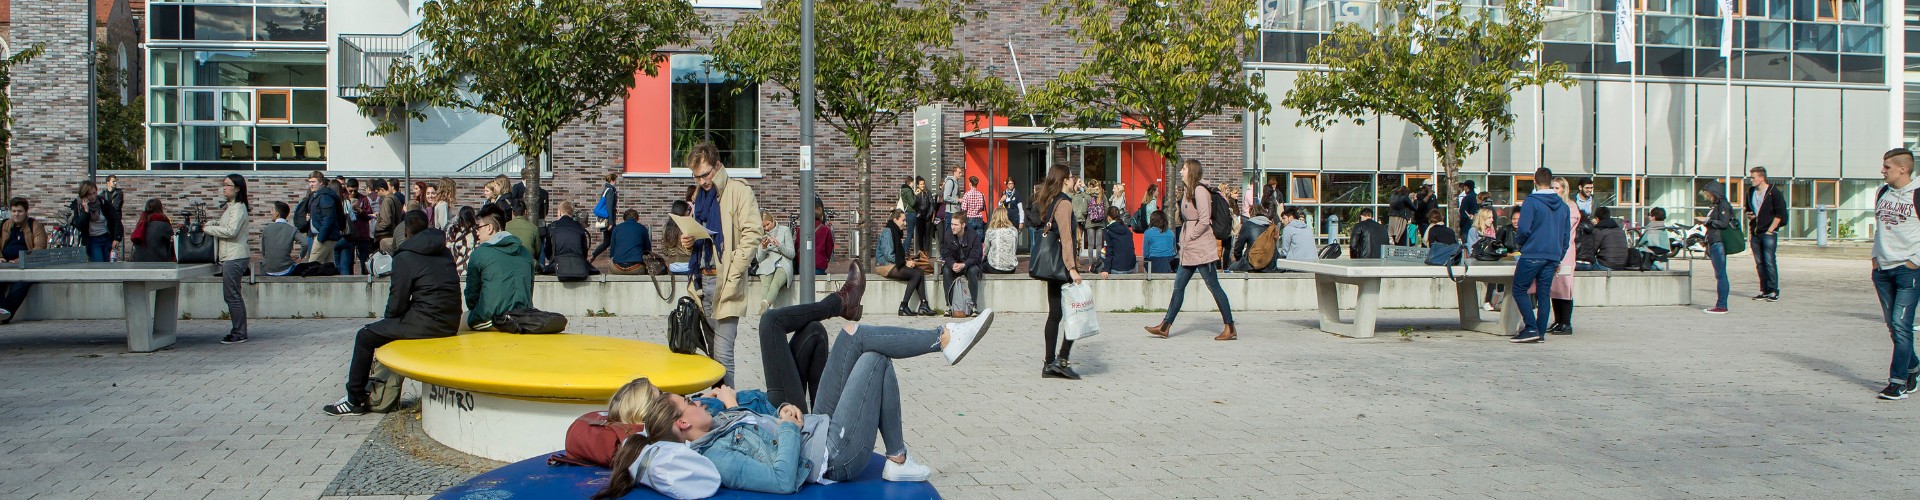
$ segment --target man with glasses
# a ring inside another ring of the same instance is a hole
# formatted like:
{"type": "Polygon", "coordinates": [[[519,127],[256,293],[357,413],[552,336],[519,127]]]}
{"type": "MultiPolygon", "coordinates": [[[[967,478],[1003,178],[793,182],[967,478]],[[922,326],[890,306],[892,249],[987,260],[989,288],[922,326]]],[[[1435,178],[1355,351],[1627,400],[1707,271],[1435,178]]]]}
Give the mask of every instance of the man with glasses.
{"type": "Polygon", "coordinates": [[[711,233],[711,239],[703,240],[705,252],[694,253],[695,263],[712,268],[712,273],[701,278],[703,294],[710,298],[705,303],[716,335],[713,344],[713,357],[727,369],[722,383],[734,385],[734,343],[738,333],[738,325],[746,310],[748,284],[745,279],[762,240],[763,232],[758,206],[752,188],[745,183],[728,177],[716,147],[711,143],[701,143],[692,148],[685,163],[691,170],[696,183],[693,207],[694,218],[711,233]]]}
{"type": "Polygon", "coordinates": [[[473,331],[493,330],[492,319],[502,313],[519,308],[532,308],[531,296],[535,271],[535,263],[531,253],[514,234],[503,231],[501,221],[506,216],[497,204],[487,204],[482,207],[477,218],[475,236],[480,243],[470,254],[466,269],[465,303],[469,311],[466,320],[473,331]]]}

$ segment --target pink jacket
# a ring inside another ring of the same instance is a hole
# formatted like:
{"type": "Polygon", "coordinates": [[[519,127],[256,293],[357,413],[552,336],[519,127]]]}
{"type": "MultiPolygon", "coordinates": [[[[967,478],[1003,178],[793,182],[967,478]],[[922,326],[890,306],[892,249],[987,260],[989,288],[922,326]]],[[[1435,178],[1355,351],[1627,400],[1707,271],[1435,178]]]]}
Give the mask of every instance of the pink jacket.
{"type": "Polygon", "coordinates": [[[1215,239],[1211,223],[1211,196],[1204,186],[1193,186],[1194,193],[1193,202],[1179,201],[1182,224],[1182,230],[1179,240],[1178,260],[1181,266],[1191,266],[1214,263],[1220,259],[1220,250],[1219,241],[1215,239]]]}

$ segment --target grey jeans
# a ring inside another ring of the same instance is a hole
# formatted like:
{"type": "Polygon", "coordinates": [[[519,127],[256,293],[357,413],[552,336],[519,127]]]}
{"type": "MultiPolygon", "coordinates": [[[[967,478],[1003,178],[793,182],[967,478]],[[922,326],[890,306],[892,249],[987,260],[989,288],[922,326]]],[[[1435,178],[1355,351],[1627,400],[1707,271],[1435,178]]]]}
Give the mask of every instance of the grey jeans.
{"type": "Polygon", "coordinates": [[[725,371],[721,382],[729,386],[734,386],[735,370],[734,354],[739,322],[739,318],[720,320],[714,320],[714,307],[718,286],[716,277],[702,276],[702,298],[709,325],[715,332],[712,347],[713,358],[722,365],[725,371]]]}
{"type": "Polygon", "coordinates": [[[222,278],[223,297],[228,308],[231,322],[230,333],[234,335],[247,336],[246,306],[241,289],[242,280],[248,270],[250,258],[222,261],[220,267],[222,278]]]}
{"type": "Polygon", "coordinates": [[[815,413],[830,415],[829,440],[830,461],[825,477],[835,481],[849,481],[859,476],[866,465],[876,434],[883,439],[887,456],[896,456],[905,453],[899,389],[891,361],[939,351],[940,328],[925,330],[881,326],[857,325],[854,333],[840,332],[832,343],[814,407],[815,413]]]}

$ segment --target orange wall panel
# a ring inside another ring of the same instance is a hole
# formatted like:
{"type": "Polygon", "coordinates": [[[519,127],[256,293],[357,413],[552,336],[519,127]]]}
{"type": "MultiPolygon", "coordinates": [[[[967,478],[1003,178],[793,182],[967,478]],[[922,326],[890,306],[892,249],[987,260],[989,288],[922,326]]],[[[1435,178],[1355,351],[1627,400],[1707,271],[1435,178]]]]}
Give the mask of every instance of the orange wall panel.
{"type": "Polygon", "coordinates": [[[625,122],[624,153],[624,172],[631,174],[667,174],[672,168],[671,149],[671,71],[668,60],[663,58],[658,64],[658,76],[648,76],[643,70],[636,70],[635,84],[624,103],[625,122]]]}

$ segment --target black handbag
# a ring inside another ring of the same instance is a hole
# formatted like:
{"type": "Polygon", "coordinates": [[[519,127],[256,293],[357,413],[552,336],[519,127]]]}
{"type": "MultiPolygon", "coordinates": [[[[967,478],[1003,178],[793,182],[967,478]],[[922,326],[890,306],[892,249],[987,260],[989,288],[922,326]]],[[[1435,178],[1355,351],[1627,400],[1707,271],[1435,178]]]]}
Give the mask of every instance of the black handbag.
{"type": "Polygon", "coordinates": [[[181,233],[175,236],[176,262],[182,264],[210,264],[217,263],[216,239],[205,233],[200,224],[185,224],[181,233]]]}
{"type": "MultiPolygon", "coordinates": [[[[1034,279],[1059,283],[1063,283],[1073,281],[1064,263],[1062,252],[1063,250],[1058,228],[1049,220],[1043,228],[1037,241],[1031,247],[1029,276],[1034,279]]],[[[1047,210],[1050,219],[1052,210],[1047,210]]]]}
{"type": "Polygon", "coordinates": [[[692,297],[681,296],[669,316],[669,346],[671,351],[678,354],[693,354],[699,351],[706,351],[710,358],[713,333],[697,303],[692,297]]]}
{"type": "MultiPolygon", "coordinates": [[[[1449,279],[1457,283],[1464,281],[1465,275],[1456,276],[1452,266],[1461,265],[1464,273],[1468,261],[1461,257],[1462,246],[1458,244],[1451,244],[1433,243],[1429,245],[1425,265],[1446,266],[1449,279]]],[[[1427,235],[1422,235],[1422,239],[1427,239],[1427,235]]]]}
{"type": "Polygon", "coordinates": [[[564,331],[568,323],[567,318],[561,314],[530,308],[517,308],[500,314],[493,319],[493,327],[500,332],[520,334],[556,334],[564,331]]]}

